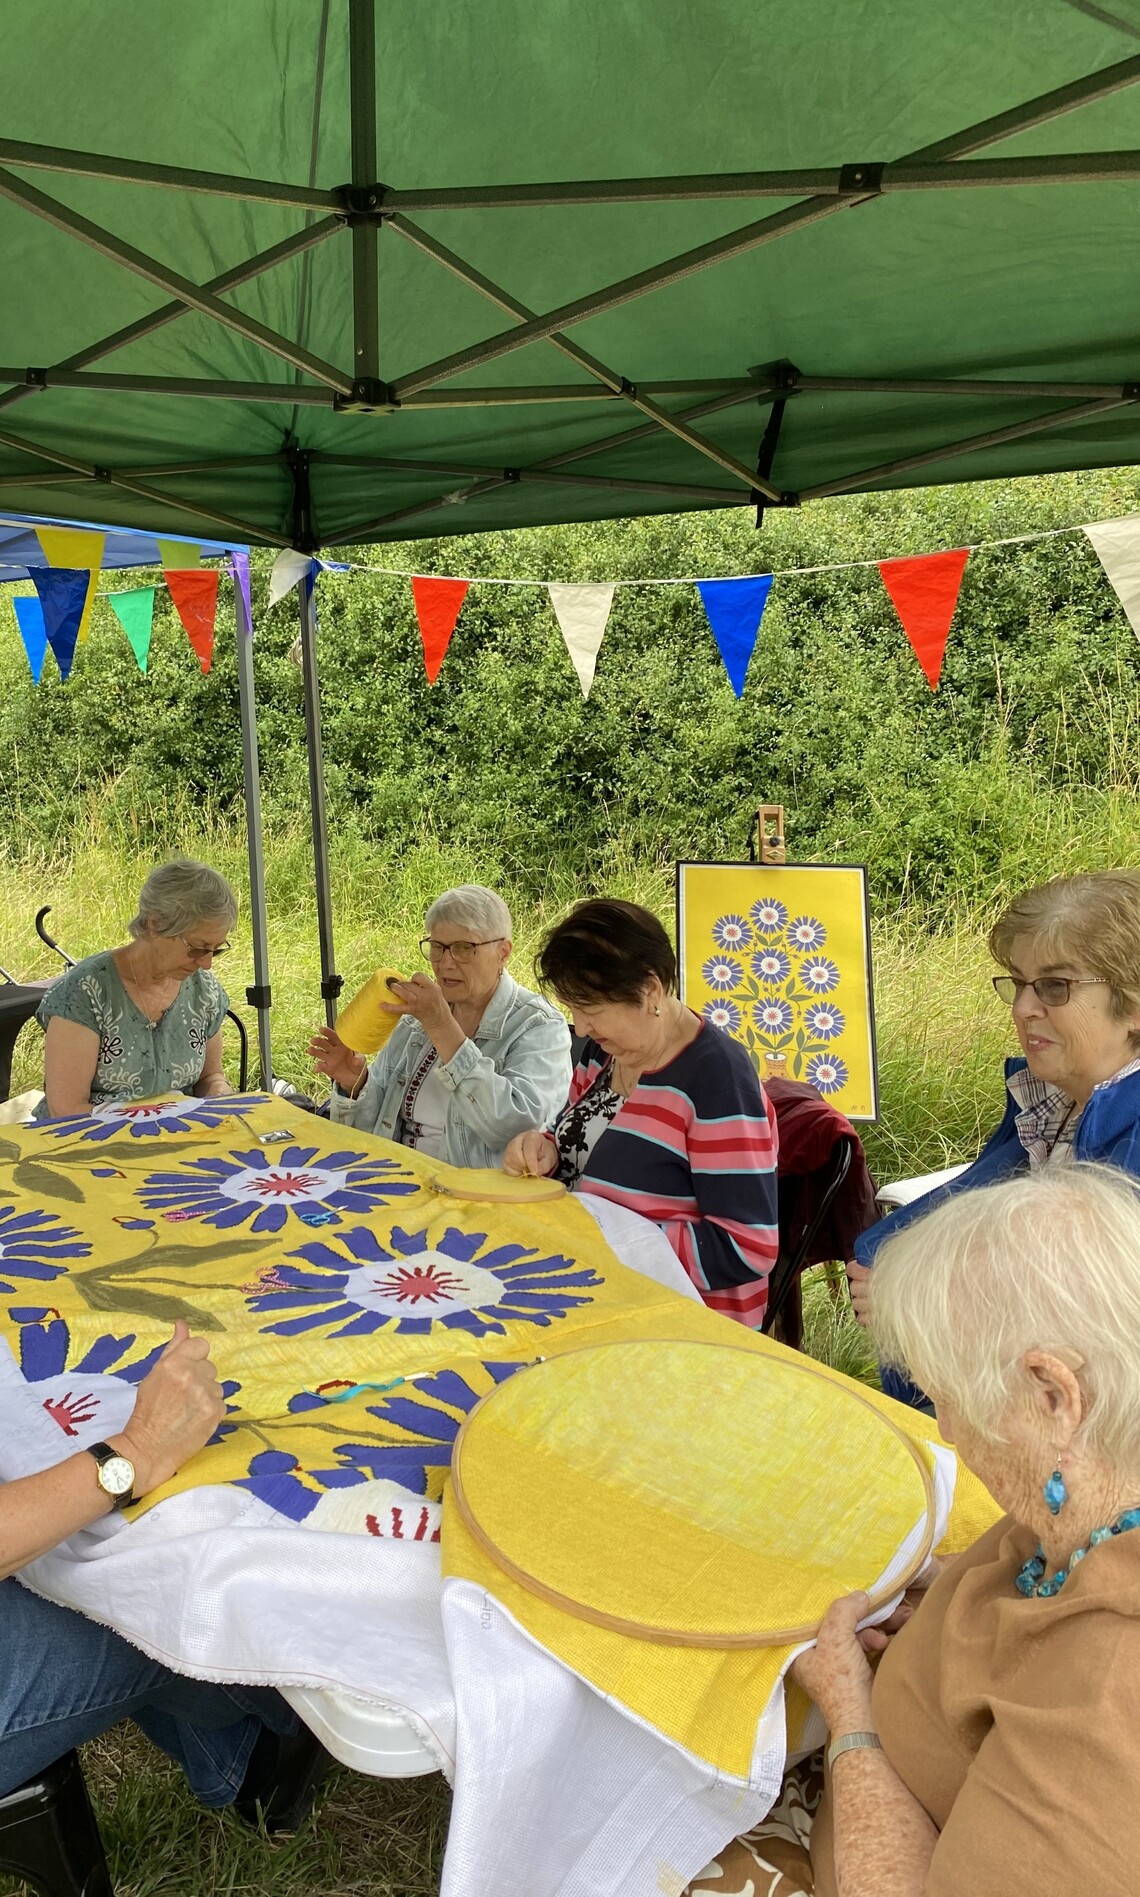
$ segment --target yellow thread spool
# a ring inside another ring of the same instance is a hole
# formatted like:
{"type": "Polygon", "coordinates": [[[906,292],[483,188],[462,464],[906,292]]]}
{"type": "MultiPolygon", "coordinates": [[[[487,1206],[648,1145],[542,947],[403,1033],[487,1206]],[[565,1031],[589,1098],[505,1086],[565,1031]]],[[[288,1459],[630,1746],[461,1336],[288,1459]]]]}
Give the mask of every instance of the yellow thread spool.
{"type": "Polygon", "coordinates": [[[398,999],[387,986],[389,979],[404,980],[403,976],[395,968],[383,967],[373,973],[339,1014],[336,1030],[342,1041],[354,1052],[371,1057],[383,1046],[401,1017],[384,1012],[381,1004],[392,1004],[398,999]]]}

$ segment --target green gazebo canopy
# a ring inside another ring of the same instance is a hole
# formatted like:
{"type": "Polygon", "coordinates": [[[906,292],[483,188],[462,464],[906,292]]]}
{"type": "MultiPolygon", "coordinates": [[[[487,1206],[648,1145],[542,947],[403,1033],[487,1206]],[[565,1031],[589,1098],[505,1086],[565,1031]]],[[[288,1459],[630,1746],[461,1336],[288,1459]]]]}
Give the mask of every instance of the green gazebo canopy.
{"type": "Polygon", "coordinates": [[[446,0],[116,0],[8,0],[0,25],[7,65],[0,159],[0,509],[304,547],[723,505],[790,504],[825,493],[1140,461],[1140,355],[1135,257],[1140,188],[1140,0],[888,0],[846,9],[824,0],[446,0]]]}

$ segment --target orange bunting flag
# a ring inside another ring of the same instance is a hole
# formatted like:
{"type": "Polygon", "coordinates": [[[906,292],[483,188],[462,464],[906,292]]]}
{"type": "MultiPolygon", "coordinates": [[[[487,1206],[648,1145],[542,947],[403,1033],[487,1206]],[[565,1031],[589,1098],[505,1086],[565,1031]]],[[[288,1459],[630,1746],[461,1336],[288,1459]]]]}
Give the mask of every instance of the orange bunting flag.
{"type": "Polygon", "coordinates": [[[417,576],[412,577],[411,584],[424,650],[426,675],[432,685],[436,680],[470,582],[464,579],[417,576]]]}
{"type": "Polygon", "coordinates": [[[202,673],[207,674],[210,670],[214,642],[219,576],[218,569],[165,570],[165,578],[174,604],[192,646],[199,659],[202,673]]]}
{"type": "Polygon", "coordinates": [[[878,567],[887,591],[932,690],[937,689],[944,653],[969,549],[957,550],[880,562],[878,567]]]}

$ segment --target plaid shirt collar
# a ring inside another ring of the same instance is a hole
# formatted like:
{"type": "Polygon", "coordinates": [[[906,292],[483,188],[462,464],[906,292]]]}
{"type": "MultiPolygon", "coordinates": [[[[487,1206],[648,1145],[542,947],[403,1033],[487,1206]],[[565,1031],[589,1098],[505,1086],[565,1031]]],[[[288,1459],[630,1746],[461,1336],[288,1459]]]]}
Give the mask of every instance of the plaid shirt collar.
{"type": "MultiPolygon", "coordinates": [[[[1008,1089],[1020,1109],[1014,1120],[1018,1138],[1029,1157],[1032,1170],[1070,1151],[1080,1115],[1072,1098],[1059,1088],[1037,1079],[1027,1068],[1016,1070],[1008,1079],[1008,1089]]],[[[1094,1088],[1094,1094],[1140,1070],[1140,1056],[1094,1088]]]]}

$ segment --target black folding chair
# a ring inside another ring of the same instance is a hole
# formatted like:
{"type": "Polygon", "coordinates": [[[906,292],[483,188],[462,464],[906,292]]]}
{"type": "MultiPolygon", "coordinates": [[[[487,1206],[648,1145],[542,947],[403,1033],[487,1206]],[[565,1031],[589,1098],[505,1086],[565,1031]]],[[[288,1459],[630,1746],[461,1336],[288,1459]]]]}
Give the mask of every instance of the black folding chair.
{"type": "Polygon", "coordinates": [[[803,1328],[800,1280],[811,1261],[813,1247],[834,1202],[849,1174],[856,1143],[850,1135],[839,1135],[827,1163],[816,1171],[798,1174],[777,1174],[779,1247],[778,1259],[769,1279],[769,1296],[762,1331],[797,1349],[802,1347],[803,1328]],[[798,1215],[806,1191],[814,1188],[815,1202],[811,1218],[805,1222],[798,1215]]]}
{"type": "Polygon", "coordinates": [[[44,1897],[114,1897],[114,1890],[76,1751],[71,1752],[0,1799],[0,1869],[23,1880],[44,1897]]]}

